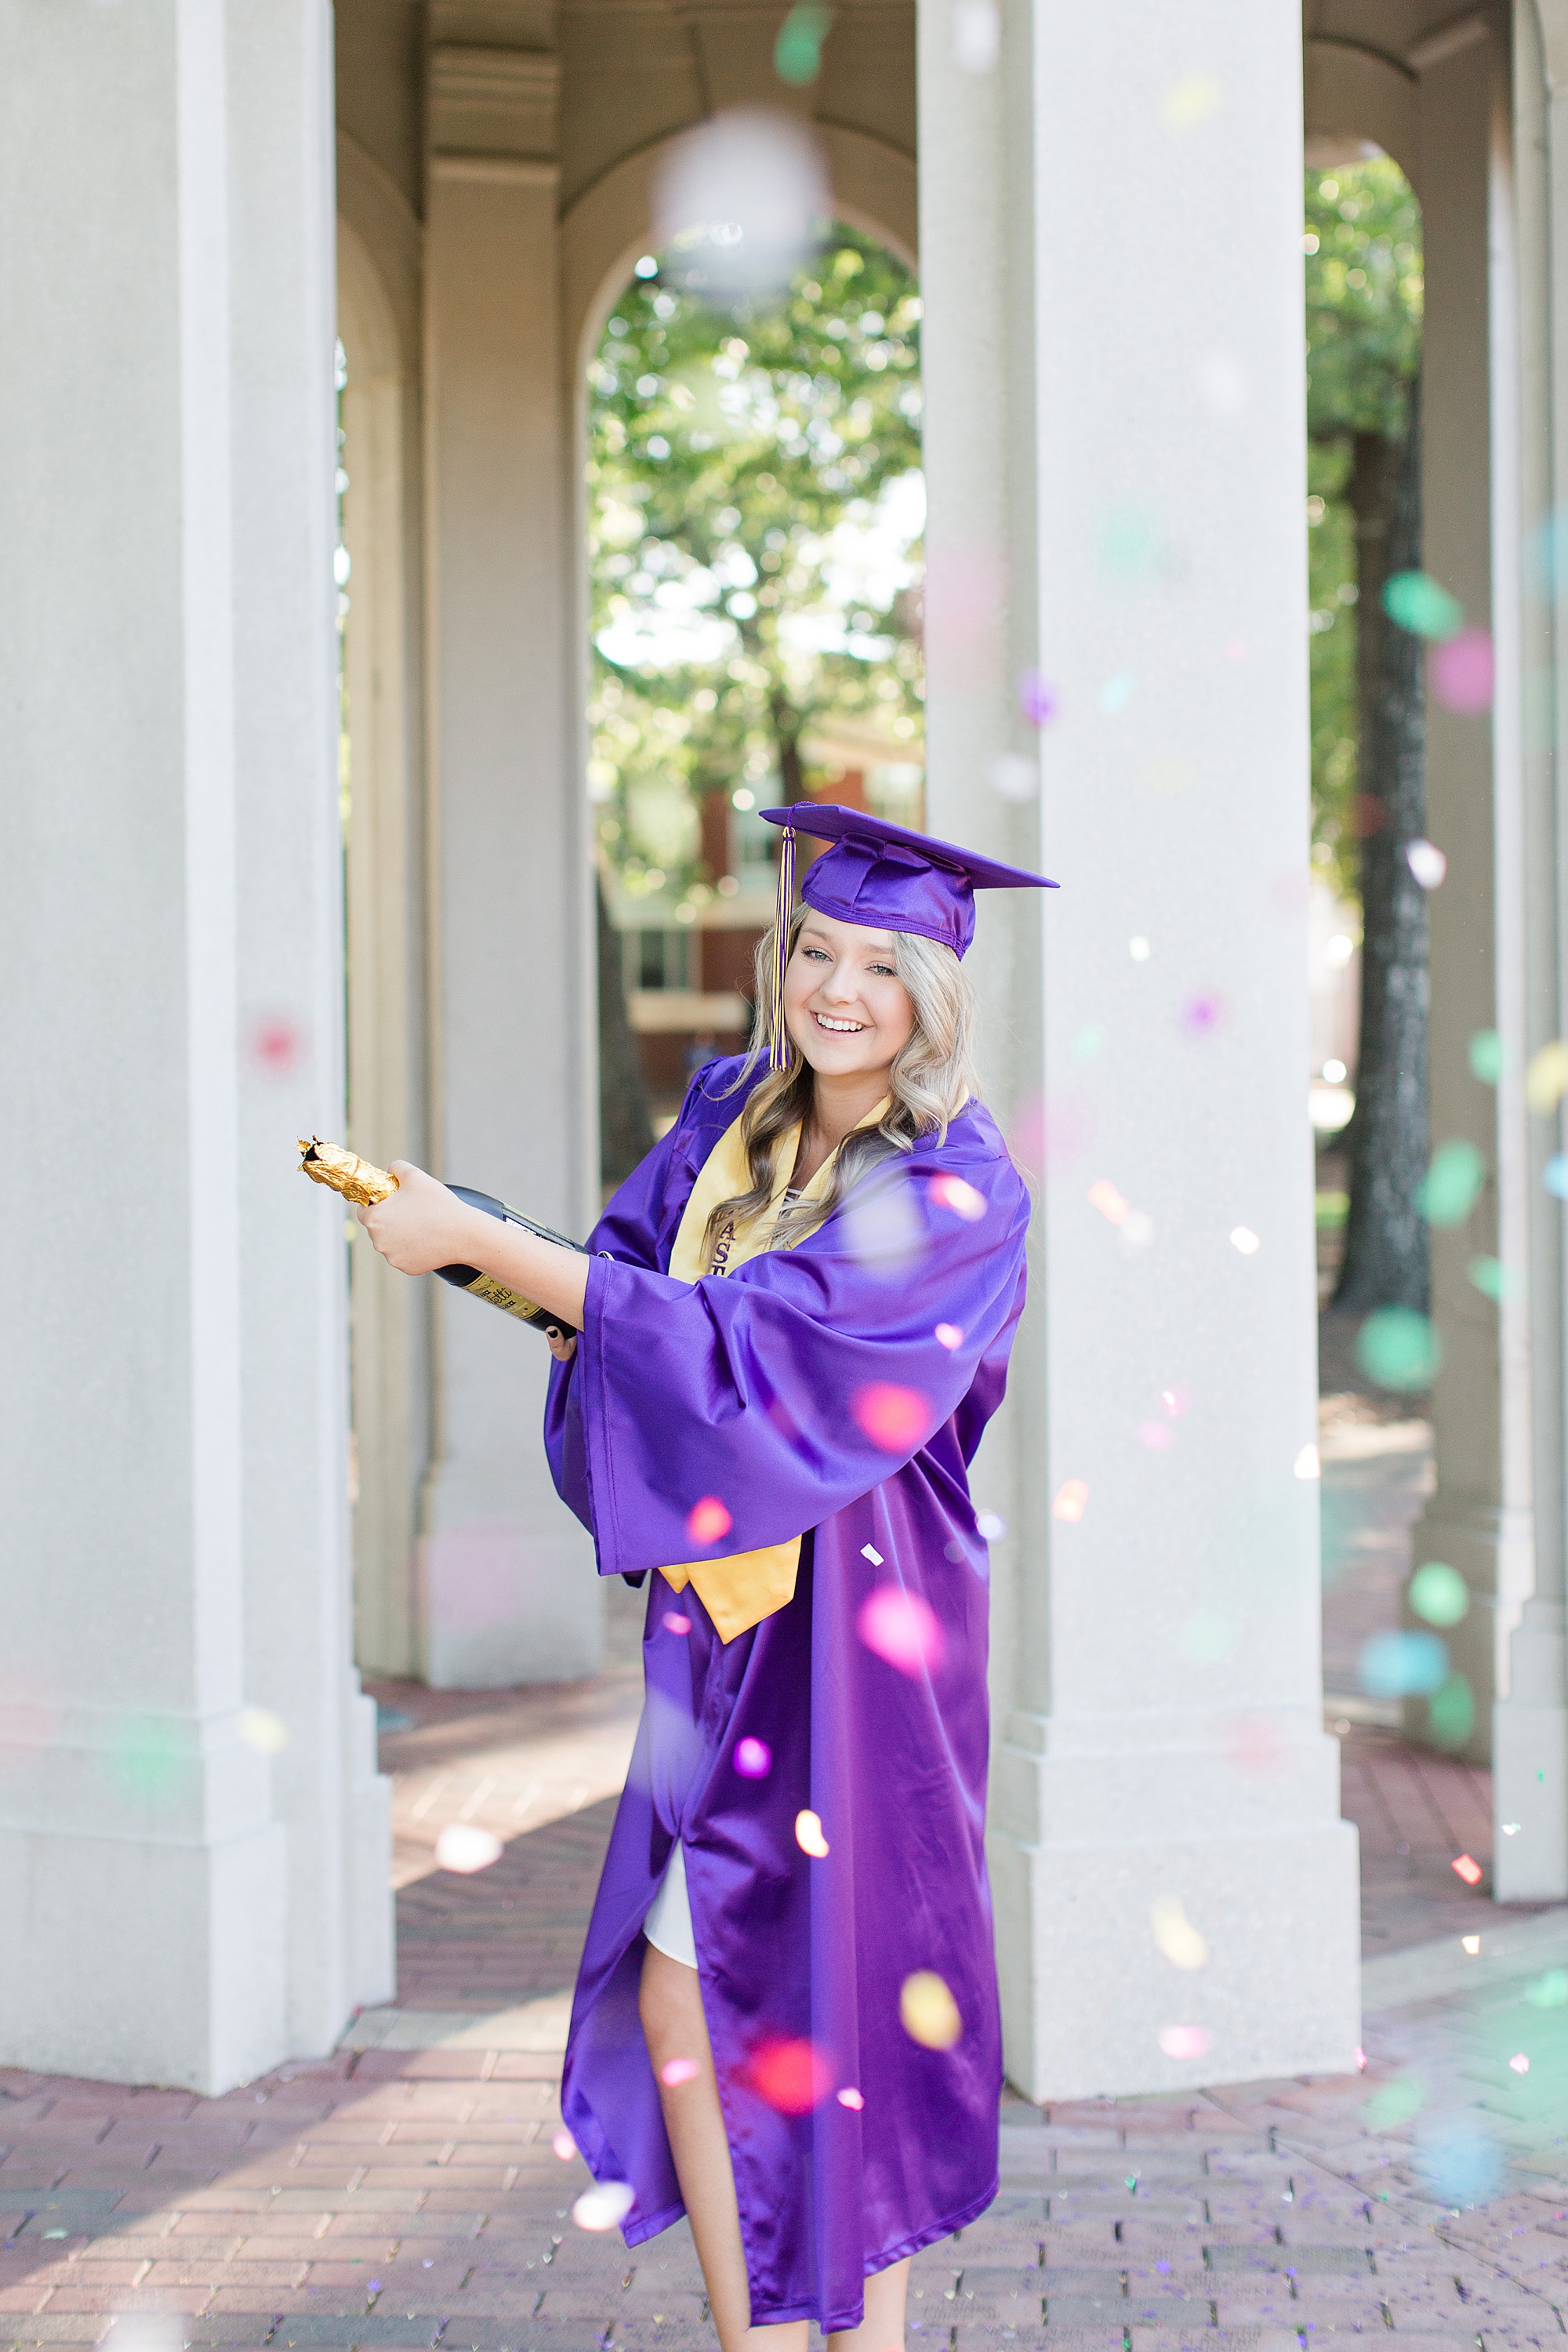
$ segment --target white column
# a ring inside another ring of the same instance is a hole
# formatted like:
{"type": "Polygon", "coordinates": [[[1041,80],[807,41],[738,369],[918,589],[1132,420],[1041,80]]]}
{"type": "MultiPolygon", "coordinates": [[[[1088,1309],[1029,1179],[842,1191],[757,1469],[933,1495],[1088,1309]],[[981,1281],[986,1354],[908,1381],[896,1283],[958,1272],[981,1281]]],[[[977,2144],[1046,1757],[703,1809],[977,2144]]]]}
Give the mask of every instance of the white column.
{"type": "Polygon", "coordinates": [[[978,950],[990,1097],[1037,1157],[1042,1096],[1048,1157],[1005,1427],[981,1453],[976,1488],[1015,1530],[1000,1556],[992,1859],[1009,2074],[1033,2097],[1132,2091],[1352,2066],[1359,2025],[1356,1842],[1338,1815],[1337,1748],[1321,1727],[1316,1485],[1296,1469],[1315,1434],[1315,1340],[1305,935],[1308,824],[1299,16],[1280,0],[1213,0],[1164,17],[1122,0],[1093,11],[1013,0],[994,73],[970,76],[956,62],[951,0],[925,0],[921,24],[922,287],[926,306],[931,814],[933,830],[1043,866],[1064,884],[1058,897],[987,902],[978,950]],[[1040,800],[1009,804],[983,780],[993,752],[1029,749],[1016,688],[1025,661],[1041,669],[1061,703],[1043,738],[1040,800]],[[1194,262],[1223,217],[1247,311],[1226,343],[1194,262]],[[1174,1904],[1208,1946],[1205,1966],[1183,1969],[1158,1948],[1152,1921],[1174,1904]]]}
{"type": "Polygon", "coordinates": [[[1521,1079],[1533,1052],[1568,1032],[1563,990],[1559,793],[1568,732],[1549,681],[1561,667],[1561,538],[1552,545],[1568,467],[1568,403],[1561,388],[1561,353],[1568,304],[1568,6],[1551,0],[1514,10],[1511,216],[1500,217],[1500,140],[1494,136],[1492,280],[1518,292],[1513,319],[1493,296],[1494,623],[1498,642],[1497,788],[1499,1023],[1511,1058],[1499,1102],[1499,1253],[1515,1278],[1500,1314],[1504,1477],[1530,1506],[1527,1595],[1501,1662],[1506,1671],[1493,1712],[1496,1890],[1501,1900],[1553,1900],[1568,1895],[1568,1720],[1563,1632],[1564,1357],[1563,1209],[1542,1182],[1545,1159],[1563,1147],[1562,1118],[1530,1114],[1521,1079]]]}
{"type": "Polygon", "coordinates": [[[226,9],[208,0],[125,9],[37,11],[5,0],[0,45],[8,60],[0,216],[31,226],[5,245],[0,299],[16,341],[1,393],[7,543],[0,641],[16,824],[0,877],[8,1098],[35,1143],[4,1159],[5,1493],[0,1608],[7,1626],[0,1727],[0,2059],[64,2072],[220,2091],[298,2051],[320,2050],[385,1979],[385,1843],[346,1649],[342,1255],[290,1171],[295,1125],[342,1103],[329,608],[318,574],[330,549],[330,68],[321,0],[226,9]],[[278,1719],[288,1743],[272,1757],[256,1743],[248,1706],[278,1719]]]}
{"type": "MultiPolygon", "coordinates": [[[[554,120],[557,61],[545,54],[439,44],[431,51],[426,268],[433,740],[435,1170],[581,1236],[596,1213],[596,1057],[585,793],[570,756],[573,603],[566,548],[572,440],[561,390],[554,120]]],[[[445,1286],[437,1293],[437,1444],[425,1494],[419,1599],[424,1673],[437,1686],[479,1686],[587,1675],[598,1666],[603,1611],[588,1538],[553,1495],[539,1434],[549,1355],[539,1335],[445,1286]]]]}

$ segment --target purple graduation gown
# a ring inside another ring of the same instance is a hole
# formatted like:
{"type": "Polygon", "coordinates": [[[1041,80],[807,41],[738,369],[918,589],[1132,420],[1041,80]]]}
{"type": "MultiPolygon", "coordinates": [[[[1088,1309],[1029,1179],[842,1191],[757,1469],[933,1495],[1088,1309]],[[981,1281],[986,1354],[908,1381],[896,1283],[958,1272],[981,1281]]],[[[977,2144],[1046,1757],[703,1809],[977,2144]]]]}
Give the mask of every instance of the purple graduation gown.
{"type": "Polygon", "coordinates": [[[730,1058],[698,1074],[675,1126],[615,1196],[594,1235],[583,1332],[573,1365],[552,1368],[545,1439],[558,1491],[594,1534],[604,1575],[760,1548],[805,1533],[797,1588],[790,1604],[722,1646],[697,1595],[650,1577],[644,1650],[647,1697],[585,1942],[564,2065],[562,2113],[595,2179],[631,2184],[628,2245],[662,2231],[684,2212],[637,2010],[643,1920],[679,1835],[709,2027],[734,2169],[753,2325],[814,2317],[826,2332],[860,2323],[864,2279],[977,2216],[997,2190],[1000,2022],[983,1836],[987,1761],[987,1556],[970,1500],[966,1470],[998,1402],[1025,1289],[1026,1189],[987,1111],[972,1102],[948,1130],[864,1179],[845,1208],[802,1243],[691,1285],[664,1272],[696,1174],[746,1099],[730,1058]],[[856,1631],[867,1596],[890,1583],[925,1599],[944,1636],[941,1662],[908,1674],[871,1651],[856,1631]],[[934,1970],[955,1999],[963,2032],[950,2049],[922,2047],[900,2023],[900,1988],[914,1970],[934,1970]],[[823,2095],[806,2113],[782,2113],[761,2094],[768,2043],[810,2043],[823,2095]],[[881,1382],[924,1400],[919,1433],[866,1434],[867,1388],[881,1382]],[[702,1547],[686,1528],[691,1507],[711,1495],[733,1518],[722,1541],[702,1547]],[[830,1853],[811,1859],[795,1840],[797,1813],[818,1813],[830,1853]],[[750,1738],[772,1751],[765,1778],[736,1769],[736,1746],[750,1738]]]}

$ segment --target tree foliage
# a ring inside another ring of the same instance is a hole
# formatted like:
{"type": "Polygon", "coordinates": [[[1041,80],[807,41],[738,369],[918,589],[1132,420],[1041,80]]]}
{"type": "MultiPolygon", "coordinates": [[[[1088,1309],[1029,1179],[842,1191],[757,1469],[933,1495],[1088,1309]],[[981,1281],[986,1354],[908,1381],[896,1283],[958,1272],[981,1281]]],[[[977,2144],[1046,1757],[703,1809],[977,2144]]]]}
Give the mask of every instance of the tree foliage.
{"type": "Polygon", "coordinates": [[[786,798],[801,793],[800,736],[822,712],[873,718],[890,743],[919,740],[922,665],[909,597],[892,582],[857,575],[853,533],[917,478],[921,459],[920,301],[909,271],[874,241],[836,226],[826,245],[772,301],[720,308],[689,283],[678,249],[624,291],[590,372],[590,571],[595,663],[591,784],[600,806],[600,837],[628,887],[701,895],[715,880],[700,866],[694,802],[705,793],[773,777],[786,798]]]}
{"type": "Polygon", "coordinates": [[[1423,294],[1420,214],[1417,201],[1395,163],[1383,158],[1306,174],[1304,234],[1308,368],[1310,576],[1311,623],[1312,772],[1315,856],[1346,896],[1357,889],[1356,797],[1358,746],[1356,626],[1358,565],[1354,518],[1347,497],[1354,438],[1369,433],[1393,442],[1403,439],[1409,414],[1409,389],[1420,364],[1423,294]]]}

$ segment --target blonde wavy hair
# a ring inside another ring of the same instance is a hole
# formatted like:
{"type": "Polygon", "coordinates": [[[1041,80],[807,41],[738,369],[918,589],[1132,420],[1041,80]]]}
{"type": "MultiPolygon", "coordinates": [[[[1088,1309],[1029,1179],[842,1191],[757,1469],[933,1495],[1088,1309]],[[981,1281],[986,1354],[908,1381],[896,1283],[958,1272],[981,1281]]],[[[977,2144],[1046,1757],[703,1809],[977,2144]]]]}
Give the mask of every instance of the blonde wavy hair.
{"type": "MultiPolygon", "coordinates": [[[[973,983],[952,948],[917,934],[891,932],[893,966],[910,999],[914,1019],[910,1036],[890,1066],[889,1109],[877,1128],[855,1131],[837,1150],[831,1183],[823,1200],[780,1212],[774,1241],[788,1247],[825,1223],[857,1181],[929,1134],[943,1139],[949,1125],[977,1090],[973,1055],[976,1004],[973,983]]],[[[813,1102],[814,1071],[786,1031],[783,1040],[785,1066],[754,1087],[742,1115],[742,1132],[752,1181],[749,1190],[720,1203],[710,1215],[704,1236],[705,1256],[729,1223],[740,1229],[764,1212],[773,1195],[775,1150],[790,1129],[808,1120],[813,1102]]],[[[761,941],[756,953],[757,1004],[764,1007],[776,937],[776,926],[761,941]]],[[[744,1085],[769,1047],[762,1013],[731,1093],[744,1085]]],[[[792,959],[808,908],[801,904],[790,918],[786,943],[792,959]]]]}

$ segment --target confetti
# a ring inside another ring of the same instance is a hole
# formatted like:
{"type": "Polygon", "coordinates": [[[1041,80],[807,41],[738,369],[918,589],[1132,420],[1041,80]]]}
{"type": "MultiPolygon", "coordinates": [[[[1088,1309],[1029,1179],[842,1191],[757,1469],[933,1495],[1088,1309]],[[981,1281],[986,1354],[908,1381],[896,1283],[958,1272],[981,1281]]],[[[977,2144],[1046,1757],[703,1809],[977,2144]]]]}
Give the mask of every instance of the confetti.
{"type": "Polygon", "coordinates": [[[1418,1391],[1428,1387],[1441,1361],[1440,1341],[1429,1318],[1412,1308],[1391,1307],[1375,1310],[1362,1325],[1355,1342],[1355,1355],[1360,1367],[1377,1385],[1392,1391],[1418,1391]]]}
{"type": "Polygon", "coordinates": [[[1164,1421],[1147,1420],[1138,1424],[1137,1434],[1140,1442],[1148,1449],[1153,1451],[1169,1450],[1175,1443],[1174,1433],[1164,1421]]]}
{"type": "Polygon", "coordinates": [[[1428,1701],[1427,1733],[1436,1746],[1452,1750],[1463,1748],[1474,1729],[1476,1710],[1473,1692],[1467,1677],[1458,1673],[1451,1674],[1428,1701]]]}
{"type": "Polygon", "coordinates": [[[752,2088],[774,2111],[788,2115],[805,2115],[819,2105],[831,2087],[831,2075],[826,2061],[808,2040],[769,2036],[752,2049],[746,2075],[752,2088]]]}
{"type": "Polygon", "coordinates": [[[1360,1686],[1373,1697],[1387,1698],[1432,1694],[1441,1686],[1449,1670],[1447,1645],[1435,1633],[1390,1631],[1374,1634],[1362,1645],[1358,1664],[1360,1686]]]}
{"type": "Polygon", "coordinates": [[[1545,1162],[1542,1171],[1542,1182],[1547,1191],[1559,1200],[1568,1200],[1568,1154],[1554,1154],[1545,1162]]]}
{"type": "Polygon", "coordinates": [[[1024,804],[1037,797],[1039,786],[1039,773],[1037,762],[1023,754],[1008,752],[996,755],[987,764],[985,774],[990,788],[1003,800],[1016,804],[1024,804]]]}
{"type": "Polygon", "coordinates": [[[1520,2053],[1510,2057],[1508,2063],[1511,2070],[1520,2074],[1528,2073],[1530,2066],[1530,2059],[1525,2053],[1520,2053]]]}
{"type": "Polygon", "coordinates": [[[891,1383],[873,1382],[862,1387],[852,1399],[852,1413],[859,1428],[881,1451],[894,1455],[913,1451],[927,1432],[930,1418],[930,1402],[921,1392],[891,1383]]]}
{"type": "Polygon", "coordinates": [[[1242,1224],[1232,1230],[1228,1237],[1232,1246],[1245,1256],[1250,1256],[1258,1252],[1261,1246],[1260,1237],[1250,1229],[1242,1224]]]}
{"type": "Polygon", "coordinates": [[[957,1349],[963,1343],[963,1334],[962,1328],[942,1321],[935,1326],[934,1337],[944,1349],[950,1351],[957,1349]]]}
{"type": "Polygon", "coordinates": [[[997,1513],[984,1509],[976,1517],[976,1529],[981,1538],[988,1543],[998,1541],[1006,1535],[1006,1523],[997,1513]]]}
{"type": "Polygon", "coordinates": [[[1220,82],[1211,73],[1200,72],[1183,77],[1165,89],[1160,100],[1161,119],[1167,128],[1181,131],[1191,129],[1211,118],[1221,105],[1222,90],[1220,82]]]}
{"type": "Polygon", "coordinates": [[[1178,1388],[1168,1388],[1160,1392],[1161,1408],[1173,1419],[1180,1417],[1188,1409],[1190,1399],[1187,1392],[1178,1388]]]}
{"type": "Polygon", "coordinates": [[[959,2009],[946,1982],[932,1970],[918,1970],[904,1979],[900,1995],[900,2018],[906,2034],[921,2046],[937,2051],[953,2047],[962,2037],[963,2023],[959,2009]]]}
{"type": "Polygon", "coordinates": [[[1506,1055],[1501,1039],[1496,1030],[1487,1029],[1474,1034],[1468,1041],[1467,1058],[1471,1074],[1483,1082],[1496,1085],[1505,1066],[1506,1055]]]}
{"type": "Polygon", "coordinates": [[[884,1558],[870,1543],[861,1546],[861,1556],[868,1560],[872,1565],[879,1567],[884,1564],[884,1558]]]}
{"type": "Polygon", "coordinates": [[[1481,1192],[1485,1177],[1485,1162],[1478,1147],[1464,1139],[1456,1139],[1443,1142],[1436,1150],[1417,1194],[1417,1204],[1429,1224],[1442,1228],[1456,1226],[1468,1218],[1481,1192]]]}
{"type": "Polygon", "coordinates": [[[470,1823],[455,1822],[443,1826],[436,1841],[435,1856],[438,1868],[459,1874],[471,1874],[492,1865],[503,1853],[502,1841],[491,1832],[470,1823]]]}
{"type": "Polygon", "coordinates": [[[839,2089],[836,2095],[837,2103],[846,2108],[857,2112],[863,2111],[865,2104],[864,2097],[858,2088],[846,2086],[839,2089]]]}
{"type": "Polygon", "coordinates": [[[1215,1034],[1223,1019],[1223,1008],[1218,998],[1206,994],[1198,994],[1188,1000],[1182,1009],[1179,1017],[1180,1025],[1188,1036],[1194,1039],[1205,1038],[1215,1034]]]}
{"type": "Polygon", "coordinates": [[[1450,1565],[1434,1560],[1420,1567],[1411,1578],[1406,1595],[1413,1612],[1428,1623],[1446,1628],[1460,1622],[1470,1609],[1470,1591],[1463,1576],[1450,1565]]]}
{"type": "Polygon", "coordinates": [[[738,1740],[733,1754],[734,1768],[743,1778],[757,1779],[766,1777],[771,1769],[772,1757],[771,1749],[765,1741],[751,1735],[738,1740]]]}
{"type": "Polygon", "coordinates": [[[1089,1188],[1086,1197],[1089,1203],[1115,1226],[1123,1223],[1131,1213],[1130,1205],[1113,1183],[1107,1179],[1100,1179],[1089,1188]]]}
{"type": "Polygon", "coordinates": [[[694,1505],[686,1520],[686,1529],[689,1537],[695,1542],[705,1545],[716,1543],[728,1534],[732,1525],[731,1514],[719,1498],[710,1496],[702,1497],[694,1505]]]}
{"type": "Polygon", "coordinates": [[[781,79],[793,87],[804,87],[816,80],[820,70],[822,45],[832,24],[831,10],[813,0],[805,0],[789,11],[776,38],[773,53],[773,68],[781,79]]]}
{"type": "Polygon", "coordinates": [[[1162,1897],[1151,1905],[1151,1920],[1155,1944],[1164,1958],[1184,1970],[1194,1971],[1202,1969],[1207,1962],[1208,1948],[1204,1936],[1190,1923],[1179,1897],[1162,1897]]]}
{"type": "Polygon", "coordinates": [[[1158,2043],[1163,2053],[1172,2059],[1182,2060],[1204,2056],[1210,2048],[1210,2035],[1205,2028],[1194,2026],[1168,2025],[1159,2030],[1158,2043]]]}
{"type": "Polygon", "coordinates": [[[784,286],[816,241],[817,219],[832,214],[823,163],[808,126],[780,109],[726,108],[677,140],[662,155],[654,178],[654,244],[656,250],[681,238],[682,276],[713,299],[763,298],[784,286]]]}
{"type": "MultiPolygon", "coordinates": [[[[1557,2008],[1568,2003],[1568,1970],[1553,1968],[1526,1988],[1523,1997],[1531,2005],[1539,2009],[1557,2008]]],[[[1474,1939],[1479,1948],[1479,1937],[1474,1939]]],[[[1466,1938],[1467,1946],[1472,1939],[1466,1938]]]]}
{"type": "Polygon", "coordinates": [[[955,0],[952,16],[953,50],[957,63],[964,71],[977,75],[993,70],[999,59],[1002,32],[1000,11],[996,0],[955,0]]]}
{"type": "Polygon", "coordinates": [[[940,1666],[945,1653],[945,1636],[934,1613],[921,1596],[892,1584],[883,1584],[868,1596],[857,1614],[856,1628],[859,1639],[876,1656],[913,1679],[940,1666]]]}
{"type": "Polygon", "coordinates": [[[1492,708],[1495,679],[1495,660],[1491,635],[1483,627],[1464,628],[1436,646],[1430,659],[1429,682],[1433,697],[1442,707],[1458,715],[1479,716],[1492,708]]]}
{"type": "Polygon", "coordinates": [[[1108,717],[1119,716],[1128,706],[1132,697],[1135,682],[1132,673],[1123,671],[1110,675],[1101,687],[1098,698],[1098,705],[1100,711],[1108,717]]]}
{"type": "Polygon", "coordinates": [[[1405,855],[1407,866],[1415,879],[1423,890],[1431,891],[1440,887],[1446,877],[1447,862],[1445,853],[1425,837],[1416,837],[1405,845],[1405,855]]]}
{"type": "Polygon", "coordinates": [[[1294,1461],[1294,1475],[1298,1480],[1309,1481],[1320,1479],[1321,1475],[1321,1456],[1317,1445],[1310,1444],[1301,1448],[1294,1461]]]}
{"type": "Polygon", "coordinates": [[[605,2182],[596,2184],[579,2196],[571,2209],[571,2218],[579,2228],[591,2232],[602,2232],[620,2225],[635,2201],[635,2190],[627,2182],[605,2182]]]}
{"type": "Polygon", "coordinates": [[[819,1816],[811,1809],[802,1809],[795,1817],[795,1832],[796,1842],[803,1852],[814,1858],[826,1858],[830,1851],[819,1816]]]}
{"type": "Polygon", "coordinates": [[[1052,1507],[1054,1517],[1062,1522],[1076,1523],[1081,1521],[1085,1514],[1089,1494],[1088,1483],[1080,1479],[1070,1478],[1063,1482],[1056,1496],[1052,1507]]]}
{"type": "Polygon", "coordinates": [[[663,1627],[675,1636],[685,1636],[690,1633],[692,1621],[688,1615],[676,1612],[665,1612],[662,1620],[663,1627]]]}
{"type": "Polygon", "coordinates": [[[247,1706],[240,1712],[239,1726],[241,1737],[248,1746],[268,1756],[278,1753],[287,1745],[289,1735],[287,1727],[280,1718],[268,1710],[258,1706],[247,1706]]]}
{"type": "Polygon", "coordinates": [[[1518,1822],[1501,1824],[1502,1832],[1503,1836],[1512,1836],[1518,1834],[1521,1826],[1518,1822]]]}
{"type": "Polygon", "coordinates": [[[1415,2166],[1445,2205],[1455,2208],[1485,2204],[1503,2185],[1505,2167],[1501,2154],[1490,2137],[1468,2118],[1449,2114],[1435,2119],[1417,2141],[1415,2166]]]}
{"type": "Polygon", "coordinates": [[[1451,1868],[1467,1885],[1473,1886],[1479,1883],[1484,1874],[1482,1868],[1467,1852],[1452,1862],[1451,1868]]]}
{"type": "Polygon", "coordinates": [[[1535,1114],[1545,1114],[1555,1108],[1568,1087],[1568,1048],[1559,1040],[1540,1048],[1528,1064],[1525,1077],[1525,1096],[1528,1108],[1535,1114]]]}
{"type": "Polygon", "coordinates": [[[552,2151],[560,2160],[568,2161],[574,2158],[578,2153],[576,2143],[569,2130],[563,2126],[554,2133],[552,2141],[552,2151]]]}
{"type": "Polygon", "coordinates": [[[1150,960],[1152,950],[1150,942],[1146,937],[1142,935],[1134,935],[1129,940],[1129,951],[1132,961],[1136,962],[1144,962],[1150,960]]]}
{"type": "Polygon", "coordinates": [[[974,1187],[955,1174],[943,1173],[931,1180],[930,1187],[931,1197],[940,1204],[948,1208],[966,1222],[976,1222],[985,1214],[986,1203],[984,1195],[974,1187]]]}
{"type": "Polygon", "coordinates": [[[1033,725],[1042,726],[1057,714],[1059,708],[1059,695],[1037,668],[1027,668],[1020,676],[1018,681],[1019,706],[1026,719],[1033,725]]]}
{"type": "Polygon", "coordinates": [[[269,1077],[285,1076],[300,1058],[303,1047],[303,1035],[299,1027],[287,1017],[272,1016],[259,1019],[252,1025],[247,1041],[248,1056],[253,1065],[269,1077]]]}
{"type": "MultiPolygon", "coordinates": [[[[1462,1948],[1468,1955],[1474,1957],[1479,1955],[1481,1938],[1479,1935],[1461,1937],[1462,1948]]],[[[1527,1992],[1526,1999],[1530,1997],[1527,1992]]]]}
{"type": "Polygon", "coordinates": [[[689,2058],[679,2057],[668,2061],[659,2070],[659,2081],[667,2087],[679,2087],[696,2079],[701,2071],[698,2062],[689,2058]]]}
{"type": "Polygon", "coordinates": [[[1427,575],[1415,570],[1393,574],[1384,584],[1382,600],[1385,610],[1397,625],[1415,635],[1439,641],[1457,637],[1464,625],[1463,608],[1456,599],[1427,575]]]}

